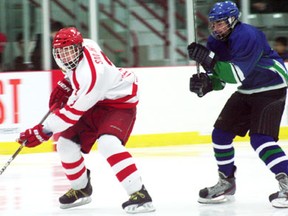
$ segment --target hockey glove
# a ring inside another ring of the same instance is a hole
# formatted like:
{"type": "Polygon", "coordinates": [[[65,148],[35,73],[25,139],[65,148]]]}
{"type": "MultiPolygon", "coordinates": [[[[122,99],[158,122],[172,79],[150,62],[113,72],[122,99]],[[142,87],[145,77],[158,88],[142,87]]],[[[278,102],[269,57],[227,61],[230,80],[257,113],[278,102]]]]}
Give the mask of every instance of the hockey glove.
{"type": "Polygon", "coordinates": [[[195,93],[199,96],[197,97],[202,97],[209,92],[213,90],[212,83],[212,82],[207,74],[202,72],[202,73],[192,75],[192,76],[190,79],[190,91],[195,93]]]}
{"type": "Polygon", "coordinates": [[[187,48],[190,60],[195,60],[195,61],[202,65],[206,72],[211,71],[212,71],[217,61],[217,58],[214,52],[211,51],[204,46],[200,44],[193,42],[187,48]]]}
{"type": "Polygon", "coordinates": [[[63,81],[58,81],[57,85],[52,92],[50,96],[49,105],[50,110],[52,106],[55,108],[61,108],[67,103],[68,99],[72,93],[72,87],[70,83],[65,79],[61,80],[63,81]],[[57,104],[54,106],[52,105],[57,104]]]}
{"type": "Polygon", "coordinates": [[[50,134],[45,134],[43,131],[43,125],[39,124],[32,128],[28,129],[24,132],[20,133],[20,136],[18,140],[16,141],[21,144],[23,144],[24,143],[26,147],[34,147],[41,144],[43,142],[49,140],[49,139],[52,135],[52,133],[50,134]]]}

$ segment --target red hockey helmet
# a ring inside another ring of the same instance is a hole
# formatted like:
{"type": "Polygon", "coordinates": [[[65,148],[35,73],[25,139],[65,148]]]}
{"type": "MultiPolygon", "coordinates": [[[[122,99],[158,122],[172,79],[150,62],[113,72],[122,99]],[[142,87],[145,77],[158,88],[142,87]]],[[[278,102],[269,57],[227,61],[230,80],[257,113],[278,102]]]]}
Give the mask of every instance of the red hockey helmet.
{"type": "Polygon", "coordinates": [[[61,29],[57,32],[54,38],[53,43],[53,55],[56,62],[60,68],[64,71],[71,70],[77,67],[78,63],[79,63],[79,59],[82,54],[82,46],[83,38],[80,32],[74,27],[69,27],[61,29]]]}
{"type": "Polygon", "coordinates": [[[53,42],[53,48],[62,48],[66,46],[80,44],[82,44],[83,40],[83,38],[80,32],[74,27],[66,27],[68,28],[63,28],[58,31],[55,36],[53,42]]]}

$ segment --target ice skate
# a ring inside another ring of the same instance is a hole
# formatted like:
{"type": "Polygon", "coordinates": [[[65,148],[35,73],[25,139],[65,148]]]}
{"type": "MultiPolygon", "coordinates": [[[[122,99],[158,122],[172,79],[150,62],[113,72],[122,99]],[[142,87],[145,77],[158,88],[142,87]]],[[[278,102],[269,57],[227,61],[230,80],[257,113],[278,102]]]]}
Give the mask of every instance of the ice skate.
{"type": "Polygon", "coordinates": [[[288,208],[288,179],[287,174],[283,173],[280,173],[276,175],[276,179],[279,181],[279,185],[280,191],[277,192],[270,195],[269,198],[270,201],[274,207],[279,208],[288,208]]]}
{"type": "Polygon", "coordinates": [[[88,182],[85,188],[78,190],[71,189],[62,196],[59,199],[60,204],[60,208],[65,209],[79,206],[87,204],[91,202],[91,195],[93,190],[90,182],[90,170],[87,170],[88,182]]]}
{"type": "Polygon", "coordinates": [[[155,211],[155,209],[152,203],[152,200],[150,196],[144,186],[145,185],[143,185],[140,191],[131,194],[129,200],[123,203],[122,206],[122,207],[126,212],[130,214],[141,213],[151,212],[155,211]]]}
{"type": "Polygon", "coordinates": [[[219,180],[217,184],[211,187],[208,187],[200,190],[198,202],[204,204],[214,204],[226,202],[230,200],[233,200],[233,195],[235,194],[236,188],[235,179],[234,174],[230,177],[225,176],[222,172],[219,172],[219,180]]]}

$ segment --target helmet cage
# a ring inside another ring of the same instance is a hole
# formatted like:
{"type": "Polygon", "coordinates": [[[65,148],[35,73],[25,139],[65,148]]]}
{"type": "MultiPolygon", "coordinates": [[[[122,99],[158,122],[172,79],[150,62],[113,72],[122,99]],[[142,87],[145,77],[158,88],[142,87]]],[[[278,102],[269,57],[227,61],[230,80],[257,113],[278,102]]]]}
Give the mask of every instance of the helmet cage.
{"type": "Polygon", "coordinates": [[[65,71],[70,70],[72,70],[78,66],[80,56],[81,56],[83,51],[82,49],[82,45],[80,44],[74,44],[76,45],[71,45],[60,48],[53,48],[53,55],[56,62],[60,68],[65,71]]]}
{"type": "Polygon", "coordinates": [[[215,21],[209,22],[209,30],[211,34],[215,39],[224,41],[228,39],[228,38],[235,26],[238,21],[235,17],[227,17],[229,18],[225,18],[215,21]]]}

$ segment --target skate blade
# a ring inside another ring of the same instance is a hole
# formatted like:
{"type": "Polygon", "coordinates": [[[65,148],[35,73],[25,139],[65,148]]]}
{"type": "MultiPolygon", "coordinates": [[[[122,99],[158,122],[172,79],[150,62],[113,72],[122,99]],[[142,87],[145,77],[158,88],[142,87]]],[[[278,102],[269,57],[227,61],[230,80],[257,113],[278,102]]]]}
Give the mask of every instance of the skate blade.
{"type": "Polygon", "coordinates": [[[288,202],[287,198],[277,198],[273,200],[272,199],[271,203],[273,207],[278,208],[288,208],[288,202]]]}
{"type": "Polygon", "coordinates": [[[153,202],[148,202],[141,205],[139,205],[137,204],[128,206],[123,209],[127,212],[125,213],[132,214],[143,213],[152,212],[156,210],[152,203],[153,202]]]}
{"type": "Polygon", "coordinates": [[[234,201],[235,199],[233,195],[221,195],[221,196],[214,198],[210,199],[204,198],[199,197],[198,202],[202,204],[218,204],[234,201]]]}
{"type": "Polygon", "coordinates": [[[91,197],[83,197],[85,198],[81,198],[77,200],[73,203],[67,204],[60,204],[60,208],[63,209],[67,209],[75,207],[84,205],[90,203],[92,201],[91,197]]]}

